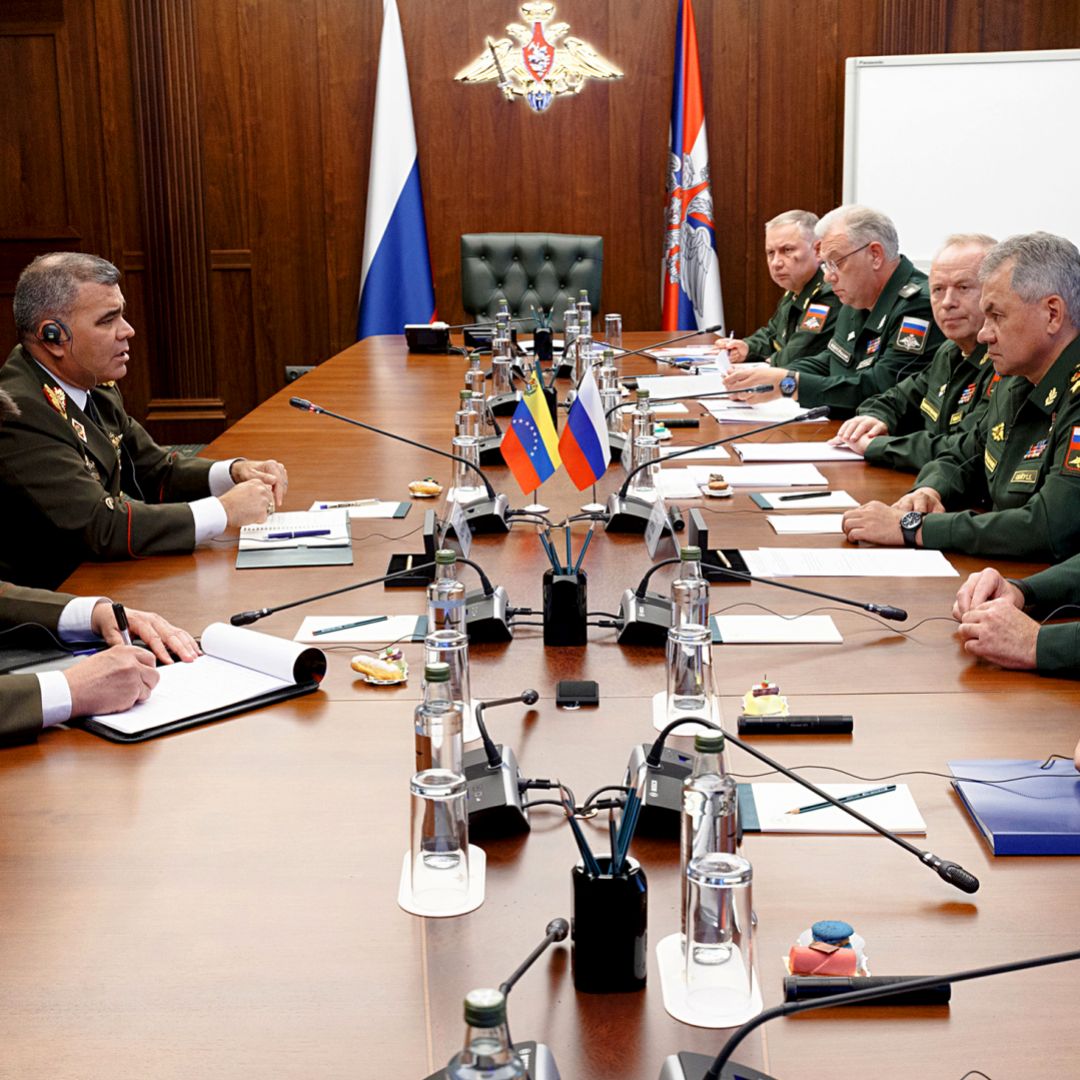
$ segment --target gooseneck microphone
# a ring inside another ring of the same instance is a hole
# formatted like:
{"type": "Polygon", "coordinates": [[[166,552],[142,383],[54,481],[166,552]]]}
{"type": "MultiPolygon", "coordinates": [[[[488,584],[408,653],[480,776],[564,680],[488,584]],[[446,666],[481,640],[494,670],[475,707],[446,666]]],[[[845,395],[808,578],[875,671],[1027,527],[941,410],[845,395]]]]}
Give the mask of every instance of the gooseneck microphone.
{"type": "Polygon", "coordinates": [[[862,814],[850,804],[840,802],[837,798],[771,758],[760,750],[712,722],[704,719],[674,721],[663,729],[644,758],[644,770],[659,769],[666,739],[669,733],[677,727],[689,723],[698,723],[722,732],[726,740],[783,775],[811,791],[822,800],[834,806],[917,857],[921,863],[930,867],[945,881],[964,892],[971,894],[979,890],[980,884],[975,876],[954,862],[944,860],[930,852],[924,851],[862,814]]]}
{"type": "MultiPolygon", "coordinates": [[[[812,1010],[867,1003],[879,999],[991,976],[1074,961],[1080,958],[1080,949],[1066,952],[989,966],[938,976],[897,980],[890,985],[873,987],[807,1000],[788,1002],[767,1009],[735,1030],[711,1064],[707,1055],[681,1053],[668,1057],[661,1070],[659,1080],[719,1080],[737,1045],[754,1030],[774,1018],[812,1010]]],[[[735,1064],[735,1072],[725,1074],[769,1080],[767,1074],[735,1064]]]]}
{"type": "Polygon", "coordinates": [[[462,507],[470,529],[477,533],[506,532],[510,530],[506,520],[508,502],[505,495],[497,494],[486,476],[478,466],[462,457],[352,418],[337,413],[299,397],[290,397],[289,405],[299,410],[324,415],[446,458],[465,465],[479,476],[487,492],[487,499],[462,507]]]}
{"type": "MultiPolygon", "coordinates": [[[[525,1066],[530,1080],[560,1080],[560,1075],[550,1048],[546,1044],[534,1042],[514,1042],[507,1023],[508,1039],[525,1066]]],[[[567,938],[570,928],[569,921],[558,916],[547,924],[544,938],[507,980],[500,984],[499,990],[508,999],[510,991],[535,962],[553,943],[562,942],[567,938]]],[[[443,1068],[429,1076],[426,1080],[448,1080],[447,1070],[443,1068]]]]}
{"type": "Polygon", "coordinates": [[[230,623],[234,626],[245,626],[277,612],[390,580],[400,577],[413,575],[435,565],[434,561],[418,564],[408,569],[387,574],[358,583],[352,584],[326,592],[292,601],[273,607],[250,610],[234,614],[230,618],[230,623]]]}
{"type": "Polygon", "coordinates": [[[529,832],[531,827],[524,802],[520,769],[513,750],[492,740],[485,724],[483,714],[485,709],[515,704],[533,705],[540,699],[536,689],[528,689],[516,696],[478,702],[474,711],[482,742],[482,749],[467,750],[463,759],[463,771],[466,779],[470,835],[477,839],[493,839],[529,832]]]}
{"type": "MultiPolygon", "coordinates": [[[[619,491],[608,498],[608,518],[604,529],[608,532],[644,532],[652,512],[652,504],[629,495],[629,486],[635,475],[656,463],[644,462],[630,470],[619,491]]],[[[795,423],[828,417],[829,406],[818,406],[788,418],[703,444],[696,444],[666,455],[665,464],[677,458],[795,423]]]]}
{"type": "MultiPolygon", "coordinates": [[[[636,588],[625,590],[620,605],[620,626],[617,639],[620,644],[666,646],[668,631],[673,624],[673,602],[669,596],[648,591],[648,584],[654,574],[663,567],[680,563],[680,558],[669,558],[651,565],[636,588]]],[[[905,621],[908,616],[907,611],[894,606],[854,600],[736,570],[711,566],[711,572],[718,578],[728,577],[749,582],[756,582],[851,606],[893,621],[905,621]]]]}
{"type": "MultiPolygon", "coordinates": [[[[631,350],[622,350],[621,357],[640,355],[647,356],[659,363],[672,363],[665,358],[651,356],[651,350],[672,345],[705,334],[722,332],[723,328],[721,324],[720,324],[684,333],[672,338],[668,338],[643,347],[631,350]]],[[[602,339],[595,339],[593,343],[614,348],[609,342],[602,339]]]]}
{"type": "MultiPolygon", "coordinates": [[[[652,398],[651,394],[649,400],[650,405],[684,401],[706,400],[769,392],[773,390],[773,386],[762,384],[737,390],[725,391],[716,391],[705,393],[652,398]]],[[[619,409],[633,408],[633,402],[623,401],[605,411],[605,419],[619,409]]]]}

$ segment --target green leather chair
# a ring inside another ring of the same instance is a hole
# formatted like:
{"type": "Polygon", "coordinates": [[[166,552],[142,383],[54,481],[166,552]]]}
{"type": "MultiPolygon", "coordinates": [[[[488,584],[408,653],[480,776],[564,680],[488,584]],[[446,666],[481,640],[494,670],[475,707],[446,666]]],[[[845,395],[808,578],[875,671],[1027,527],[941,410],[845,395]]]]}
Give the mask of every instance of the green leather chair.
{"type": "Polygon", "coordinates": [[[587,290],[594,314],[600,311],[603,252],[603,238],[598,236],[540,233],[482,233],[461,235],[462,300],[465,311],[478,321],[493,321],[501,298],[506,297],[512,318],[532,318],[532,308],[552,312],[554,328],[561,330],[563,313],[568,302],[577,299],[581,289],[587,290]]]}

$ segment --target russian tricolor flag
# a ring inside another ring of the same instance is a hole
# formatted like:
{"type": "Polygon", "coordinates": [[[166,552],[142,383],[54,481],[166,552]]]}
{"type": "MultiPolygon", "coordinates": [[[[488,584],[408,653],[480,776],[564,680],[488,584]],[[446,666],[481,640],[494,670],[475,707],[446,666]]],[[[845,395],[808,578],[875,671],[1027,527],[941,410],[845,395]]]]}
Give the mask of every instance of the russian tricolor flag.
{"type": "Polygon", "coordinates": [[[405,55],[396,0],[384,0],[384,18],[378,67],[357,332],[358,339],[377,334],[401,334],[406,323],[432,321],[436,312],[405,55]]]}
{"type": "Polygon", "coordinates": [[[661,326],[666,331],[699,329],[712,325],[723,325],[724,320],[710,180],[710,171],[696,30],[691,0],[680,0],[677,19],[675,60],[665,204],[666,235],[663,274],[661,326]]]}
{"type": "Polygon", "coordinates": [[[577,396],[571,406],[558,444],[562,462],[578,490],[582,490],[597,481],[605,472],[610,461],[610,446],[601,398],[590,366],[578,387],[577,396]]]}

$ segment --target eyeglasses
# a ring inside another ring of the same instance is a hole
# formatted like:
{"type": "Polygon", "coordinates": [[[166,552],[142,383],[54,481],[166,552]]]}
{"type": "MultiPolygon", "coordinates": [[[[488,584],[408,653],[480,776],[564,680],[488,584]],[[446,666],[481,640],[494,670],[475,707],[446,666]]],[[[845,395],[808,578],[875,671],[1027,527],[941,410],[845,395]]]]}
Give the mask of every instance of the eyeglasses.
{"type": "Polygon", "coordinates": [[[836,273],[843,262],[847,259],[870,246],[871,241],[845,254],[834,260],[824,260],[823,265],[825,270],[830,273],[836,273]]]}

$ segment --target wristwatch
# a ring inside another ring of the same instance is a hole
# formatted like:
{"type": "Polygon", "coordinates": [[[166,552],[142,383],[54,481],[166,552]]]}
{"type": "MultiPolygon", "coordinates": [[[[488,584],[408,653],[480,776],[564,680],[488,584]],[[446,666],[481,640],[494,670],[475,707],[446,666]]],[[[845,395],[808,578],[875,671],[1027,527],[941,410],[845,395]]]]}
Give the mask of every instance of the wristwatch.
{"type": "Polygon", "coordinates": [[[779,388],[782,394],[785,398],[789,398],[793,397],[797,389],[797,379],[791,375],[786,375],[779,383],[779,388]]]}
{"type": "Polygon", "coordinates": [[[905,546],[910,547],[916,547],[916,536],[918,531],[921,526],[924,516],[922,512],[913,510],[904,514],[900,520],[900,526],[903,536],[905,546]]]}

